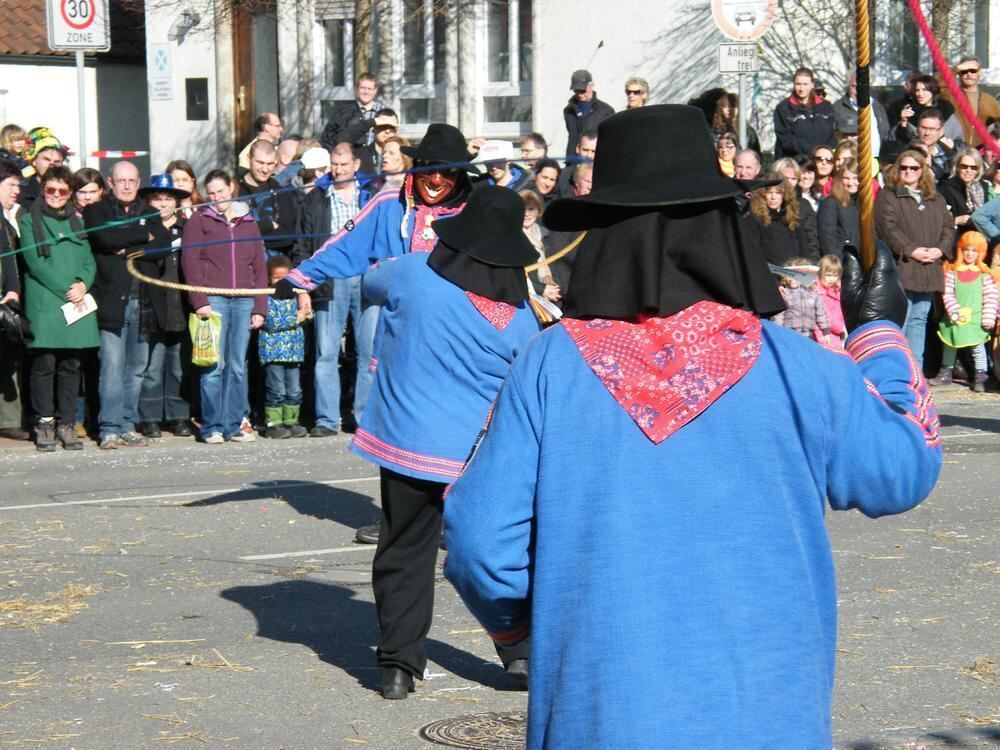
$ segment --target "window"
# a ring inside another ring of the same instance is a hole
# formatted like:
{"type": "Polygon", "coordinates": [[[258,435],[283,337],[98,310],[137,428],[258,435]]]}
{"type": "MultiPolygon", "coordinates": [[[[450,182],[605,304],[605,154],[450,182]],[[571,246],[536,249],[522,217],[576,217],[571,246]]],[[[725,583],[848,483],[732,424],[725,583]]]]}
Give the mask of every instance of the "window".
{"type": "Polygon", "coordinates": [[[326,81],[327,85],[341,87],[349,85],[347,73],[348,64],[345,54],[345,33],[348,22],[341,19],[333,19],[322,22],[324,33],[324,41],[326,81]]]}
{"type": "Polygon", "coordinates": [[[905,0],[891,0],[889,5],[888,42],[887,59],[891,68],[896,70],[907,71],[920,69],[919,51],[920,47],[920,33],[905,0]]]}
{"type": "Polygon", "coordinates": [[[447,26],[450,18],[454,17],[449,0],[393,0],[393,16],[396,20],[393,30],[394,59],[402,62],[402,70],[396,72],[400,115],[403,134],[415,134],[423,130],[420,126],[411,131],[410,126],[445,120],[445,89],[447,57],[447,26]]]}
{"type": "Polygon", "coordinates": [[[484,135],[514,137],[530,132],[532,115],[531,83],[532,79],[533,9],[532,0],[481,0],[484,34],[481,46],[487,83],[484,87],[482,105],[484,135]]]}

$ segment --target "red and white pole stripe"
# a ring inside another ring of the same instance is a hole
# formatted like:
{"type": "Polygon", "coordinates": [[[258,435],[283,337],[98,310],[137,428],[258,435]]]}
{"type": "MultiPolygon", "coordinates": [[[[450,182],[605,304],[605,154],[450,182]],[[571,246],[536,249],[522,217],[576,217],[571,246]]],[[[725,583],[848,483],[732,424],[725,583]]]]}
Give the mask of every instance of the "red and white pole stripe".
{"type": "Polygon", "coordinates": [[[149,151],[137,150],[98,150],[90,152],[91,157],[104,158],[133,158],[148,155],[149,151]]]}

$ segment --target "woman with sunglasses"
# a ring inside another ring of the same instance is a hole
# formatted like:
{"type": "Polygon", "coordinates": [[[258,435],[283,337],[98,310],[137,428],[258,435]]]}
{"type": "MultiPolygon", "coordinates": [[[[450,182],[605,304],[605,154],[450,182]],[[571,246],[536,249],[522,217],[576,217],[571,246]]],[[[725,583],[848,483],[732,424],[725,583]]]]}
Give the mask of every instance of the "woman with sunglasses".
{"type": "Polygon", "coordinates": [[[835,158],[833,150],[829,147],[824,145],[814,147],[810,155],[816,167],[816,186],[814,189],[820,193],[824,198],[828,196],[833,186],[833,174],[835,166],[835,158]]]}
{"type": "Polygon", "coordinates": [[[971,221],[971,214],[989,200],[990,185],[983,177],[985,168],[978,150],[971,148],[963,148],[956,153],[951,176],[940,182],[938,187],[953,216],[958,235],[975,228],[971,221]]]}
{"type": "Polygon", "coordinates": [[[645,79],[638,77],[632,77],[625,83],[626,109],[640,108],[646,105],[649,91],[649,84],[645,79]]]}
{"type": "Polygon", "coordinates": [[[79,450],[84,447],[74,428],[80,380],[80,365],[84,350],[97,348],[100,343],[96,314],[87,314],[70,325],[62,309],[68,302],[77,310],[82,310],[85,296],[95,277],[96,265],[84,232],[84,225],[71,201],[72,172],[65,166],[50,167],[41,178],[41,199],[34,202],[31,209],[19,218],[22,244],[30,249],[23,254],[25,313],[31,325],[34,338],[28,345],[31,351],[30,382],[32,409],[38,420],[34,428],[37,451],[54,452],[58,441],[67,450],[79,450]]]}
{"type": "Polygon", "coordinates": [[[936,190],[933,174],[922,153],[908,148],[902,152],[888,172],[886,188],[880,191],[875,202],[876,231],[879,237],[888,244],[896,260],[900,279],[908,300],[908,309],[903,332],[918,363],[922,365],[927,323],[934,295],[944,292],[943,262],[952,258],[955,235],[954,219],[944,199],[936,190]]]}

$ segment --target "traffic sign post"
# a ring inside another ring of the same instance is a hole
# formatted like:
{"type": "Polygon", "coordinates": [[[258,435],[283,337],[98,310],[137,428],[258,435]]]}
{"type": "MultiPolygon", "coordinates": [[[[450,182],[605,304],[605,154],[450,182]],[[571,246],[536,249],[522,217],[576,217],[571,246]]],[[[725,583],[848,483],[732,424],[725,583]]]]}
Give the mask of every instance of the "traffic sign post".
{"type": "MultiPolygon", "coordinates": [[[[771,25],[777,12],[777,0],[712,0],[711,7],[713,18],[718,28],[726,37],[741,42],[751,42],[761,37],[771,25]]],[[[746,148],[746,116],[747,110],[744,87],[746,73],[756,73],[759,69],[759,60],[756,53],[756,44],[719,44],[719,72],[736,72],[738,77],[738,96],[739,100],[738,133],[741,148],[746,148]]]]}
{"type": "Polygon", "coordinates": [[[86,166],[87,151],[86,146],[86,123],[84,61],[84,51],[108,51],[110,47],[110,18],[107,0],[46,0],[46,16],[49,47],[55,51],[74,51],[76,64],[79,119],[79,140],[80,166],[86,166]]]}

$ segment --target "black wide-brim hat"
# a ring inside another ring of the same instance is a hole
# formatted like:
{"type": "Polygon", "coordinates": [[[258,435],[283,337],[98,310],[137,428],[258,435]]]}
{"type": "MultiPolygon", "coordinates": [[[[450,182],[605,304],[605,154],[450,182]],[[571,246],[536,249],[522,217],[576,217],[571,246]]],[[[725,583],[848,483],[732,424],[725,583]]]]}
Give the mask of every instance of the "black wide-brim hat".
{"type": "Polygon", "coordinates": [[[582,197],[556,199],[546,208],[542,221],[545,226],[554,231],[577,231],[608,225],[624,218],[666,206],[714,201],[741,195],[761,187],[778,184],[776,180],[735,180],[722,173],[710,131],[700,110],[688,105],[663,104],[627,110],[608,117],[598,125],[598,144],[594,161],[591,193],[582,197]]]}
{"type": "Polygon", "coordinates": [[[402,146],[401,151],[416,161],[424,162],[429,164],[438,163],[454,165],[474,174],[479,174],[479,169],[470,164],[470,157],[466,140],[462,133],[456,127],[443,123],[431,123],[418,146],[402,146]]]}
{"type": "Polygon", "coordinates": [[[484,186],[473,191],[464,209],[458,215],[434,221],[431,226],[441,242],[450,248],[491,266],[507,268],[522,268],[538,261],[538,253],[523,231],[525,204],[522,198],[514,191],[504,187],[494,186],[484,186]]]}

